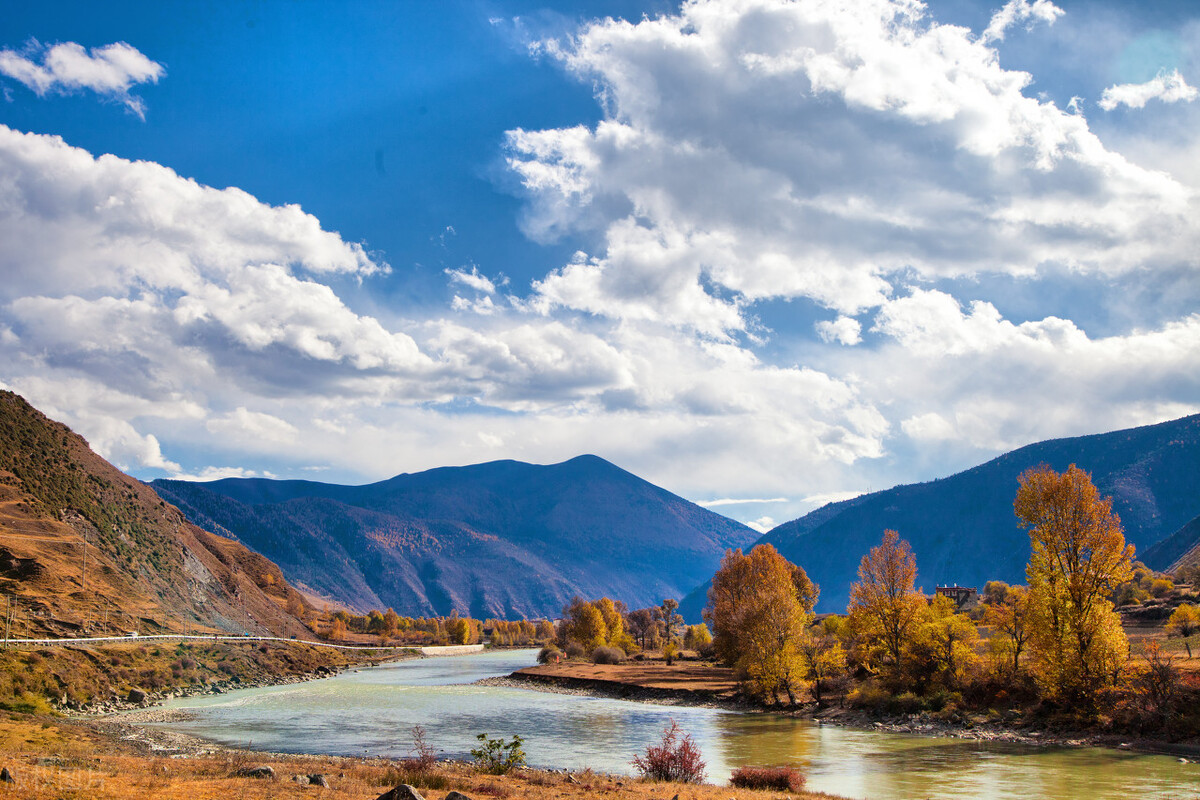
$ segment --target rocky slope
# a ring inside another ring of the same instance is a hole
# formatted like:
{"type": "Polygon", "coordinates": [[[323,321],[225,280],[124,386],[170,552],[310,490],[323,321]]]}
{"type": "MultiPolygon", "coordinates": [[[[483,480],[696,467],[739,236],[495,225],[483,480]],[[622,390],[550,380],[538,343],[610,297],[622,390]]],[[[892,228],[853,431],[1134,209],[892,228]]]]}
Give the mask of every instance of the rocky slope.
{"type": "Polygon", "coordinates": [[[13,599],[12,635],[58,636],[199,631],[249,632],[282,635],[312,635],[297,617],[313,611],[272,562],[242,545],[196,527],[146,485],[126,475],[89,449],[88,443],[61,424],[48,419],[17,394],[0,391],[0,590],[13,599]]]}

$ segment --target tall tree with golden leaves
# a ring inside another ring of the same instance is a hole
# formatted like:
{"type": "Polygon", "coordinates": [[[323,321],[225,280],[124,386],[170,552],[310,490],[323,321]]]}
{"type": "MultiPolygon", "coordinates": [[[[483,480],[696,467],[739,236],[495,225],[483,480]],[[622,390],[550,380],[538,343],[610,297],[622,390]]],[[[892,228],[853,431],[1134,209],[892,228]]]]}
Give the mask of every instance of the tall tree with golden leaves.
{"type": "Polygon", "coordinates": [[[757,545],[748,555],[739,551],[727,551],[720,569],[714,577],[705,614],[714,631],[714,645],[722,660],[736,669],[747,689],[756,696],[778,700],[782,691],[794,705],[796,691],[805,676],[801,645],[819,590],[808,578],[803,569],[790,563],[772,545],[757,545]]]}
{"type": "Polygon", "coordinates": [[[1032,552],[1026,573],[1029,585],[1030,645],[1035,677],[1048,696],[1071,700],[1091,701],[1097,689],[1113,681],[1128,653],[1128,643],[1110,599],[1117,585],[1131,578],[1134,547],[1126,544],[1119,518],[1111,509],[1111,498],[1101,498],[1088,473],[1072,465],[1062,474],[1044,465],[1026,470],[1020,477],[1020,485],[1014,503],[1015,514],[1029,531],[1032,552]]]}
{"type": "Polygon", "coordinates": [[[882,652],[894,670],[901,671],[904,652],[913,637],[925,604],[923,596],[915,590],[916,564],[909,542],[901,539],[895,530],[885,530],[881,544],[871,549],[861,560],[858,572],[859,581],[852,585],[848,609],[851,623],[874,647],[882,652]]]}

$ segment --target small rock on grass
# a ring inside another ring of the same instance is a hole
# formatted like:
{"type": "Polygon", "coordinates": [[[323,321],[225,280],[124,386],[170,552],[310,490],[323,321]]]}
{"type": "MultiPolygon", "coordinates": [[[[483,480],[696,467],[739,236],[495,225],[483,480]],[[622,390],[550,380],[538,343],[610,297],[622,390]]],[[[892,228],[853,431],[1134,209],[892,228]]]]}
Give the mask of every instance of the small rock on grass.
{"type": "Polygon", "coordinates": [[[301,774],[297,774],[292,777],[292,781],[300,785],[310,785],[310,779],[308,775],[301,774]]]}
{"type": "Polygon", "coordinates": [[[262,779],[275,779],[275,770],[268,765],[254,767],[245,767],[238,769],[235,773],[235,777],[242,777],[262,779]]]}
{"type": "Polygon", "coordinates": [[[0,768],[0,782],[12,784],[16,783],[15,777],[9,769],[8,767],[0,768]]]}
{"type": "Polygon", "coordinates": [[[425,800],[421,794],[413,786],[406,784],[401,784],[379,796],[376,800],[425,800]]]}
{"type": "Polygon", "coordinates": [[[322,787],[324,788],[328,788],[329,784],[324,774],[308,774],[309,785],[322,787]]]}
{"type": "Polygon", "coordinates": [[[456,790],[453,790],[447,794],[445,800],[471,800],[470,797],[456,790]]]}

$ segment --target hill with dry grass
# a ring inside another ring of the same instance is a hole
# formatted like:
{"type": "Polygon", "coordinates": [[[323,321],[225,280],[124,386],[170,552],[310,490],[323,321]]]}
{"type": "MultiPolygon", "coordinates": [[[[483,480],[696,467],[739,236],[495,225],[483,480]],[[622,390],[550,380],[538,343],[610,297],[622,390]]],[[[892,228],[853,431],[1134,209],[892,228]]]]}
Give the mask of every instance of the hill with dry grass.
{"type": "Polygon", "coordinates": [[[92,451],[85,440],[60,423],[52,421],[15,393],[0,391],[0,593],[0,616],[11,602],[11,636],[63,636],[174,632],[241,632],[299,636],[312,634],[298,618],[314,611],[288,582],[275,564],[242,545],[189,524],[177,508],[166,503],[150,487],[126,475],[92,451]]]}

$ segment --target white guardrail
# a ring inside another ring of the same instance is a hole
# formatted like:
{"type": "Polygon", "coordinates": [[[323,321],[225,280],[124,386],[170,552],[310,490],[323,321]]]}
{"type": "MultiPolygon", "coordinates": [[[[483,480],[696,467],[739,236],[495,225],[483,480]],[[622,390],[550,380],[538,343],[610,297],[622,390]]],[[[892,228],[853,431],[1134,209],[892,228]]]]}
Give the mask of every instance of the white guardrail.
{"type": "Polygon", "coordinates": [[[254,642],[267,641],[302,644],[348,650],[387,650],[396,651],[411,650],[426,656],[447,656],[464,655],[483,651],[485,645],[420,646],[340,645],[322,641],[267,636],[157,634],[151,635],[68,638],[10,639],[3,643],[10,645],[49,646],[69,644],[112,642],[123,642],[127,643],[147,641],[180,640],[254,642]]]}

